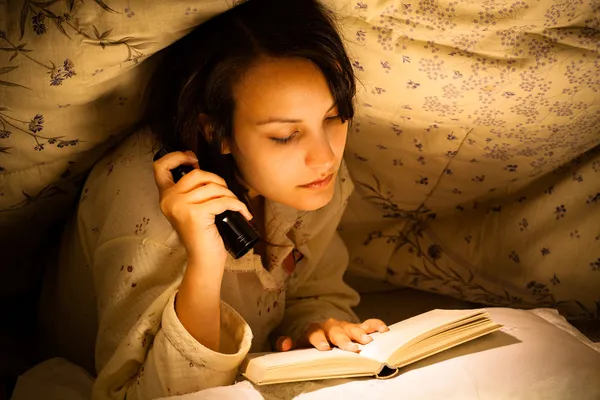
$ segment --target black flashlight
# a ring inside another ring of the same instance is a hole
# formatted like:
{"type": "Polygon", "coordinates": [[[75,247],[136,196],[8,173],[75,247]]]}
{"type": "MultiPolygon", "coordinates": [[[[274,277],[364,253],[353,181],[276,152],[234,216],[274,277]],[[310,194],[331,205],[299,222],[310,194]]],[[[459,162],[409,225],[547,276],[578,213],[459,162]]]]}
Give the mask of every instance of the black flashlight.
{"type": "MultiPolygon", "coordinates": [[[[249,250],[253,248],[260,238],[258,233],[243,215],[235,211],[228,210],[215,216],[215,224],[227,250],[231,254],[233,258],[238,259],[244,256],[249,250]]],[[[171,170],[174,182],[176,183],[186,174],[195,169],[191,166],[185,165],[181,165],[171,170]]],[[[154,161],[158,160],[170,152],[172,152],[162,147],[154,156],[154,161]]]]}

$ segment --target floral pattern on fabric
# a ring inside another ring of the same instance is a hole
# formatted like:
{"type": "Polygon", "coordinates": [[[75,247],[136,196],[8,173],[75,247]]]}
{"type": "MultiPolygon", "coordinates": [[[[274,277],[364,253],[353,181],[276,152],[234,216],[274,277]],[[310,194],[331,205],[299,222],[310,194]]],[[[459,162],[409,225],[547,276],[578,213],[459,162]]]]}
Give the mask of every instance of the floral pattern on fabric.
{"type": "MultiPolygon", "coordinates": [[[[600,215],[597,211],[600,160],[594,152],[600,144],[600,106],[596,99],[600,88],[600,5],[597,0],[517,1],[424,0],[413,2],[390,0],[324,0],[336,11],[358,81],[357,113],[348,139],[346,162],[357,187],[340,233],[350,245],[352,271],[387,281],[492,304],[523,306],[555,306],[571,317],[598,318],[600,279],[598,245],[600,215]]],[[[181,33],[230,7],[230,1],[215,1],[199,6],[188,1],[149,2],[139,0],[42,2],[20,0],[0,20],[0,229],[11,236],[2,239],[14,252],[3,255],[10,266],[23,257],[22,247],[10,245],[17,240],[37,248],[31,240],[68,213],[87,173],[108,147],[122,138],[137,121],[142,90],[153,63],[145,58],[177,39],[171,32],[181,33]],[[24,221],[36,221],[35,226],[25,226],[24,221]]],[[[6,280],[13,288],[33,274],[23,267],[9,271],[6,280]]],[[[142,237],[152,224],[140,220],[134,232],[142,237]]],[[[308,239],[311,232],[299,232],[298,243],[308,239]]]]}
{"type": "Polygon", "coordinates": [[[140,0],[112,1],[93,0],[85,2],[17,0],[0,6],[0,240],[3,245],[3,264],[7,264],[3,293],[23,292],[36,285],[43,260],[35,259],[29,248],[44,248],[51,238],[44,237],[53,224],[59,223],[70,213],[90,169],[106,150],[132,131],[139,118],[143,87],[147,82],[153,63],[148,57],[176,40],[190,28],[232,6],[226,1],[214,1],[189,14],[190,1],[148,3],[140,0]],[[28,225],[23,221],[36,221],[28,225]]]}
{"type": "Polygon", "coordinates": [[[598,204],[600,189],[600,104],[596,99],[600,88],[600,4],[596,1],[424,1],[414,2],[362,0],[349,4],[343,0],[334,2],[346,14],[342,24],[359,81],[358,113],[348,139],[347,163],[357,187],[340,231],[349,245],[352,273],[487,304],[517,307],[555,307],[571,318],[600,320],[600,276],[598,272],[600,212],[598,204]]]}

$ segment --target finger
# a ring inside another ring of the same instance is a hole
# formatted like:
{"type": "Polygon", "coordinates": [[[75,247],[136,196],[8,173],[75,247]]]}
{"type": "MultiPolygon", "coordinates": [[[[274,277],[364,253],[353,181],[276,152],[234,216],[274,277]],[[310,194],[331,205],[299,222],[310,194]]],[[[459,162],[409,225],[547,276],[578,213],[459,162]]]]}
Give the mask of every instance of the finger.
{"type": "Polygon", "coordinates": [[[342,327],[338,326],[334,326],[327,332],[326,332],[329,339],[332,343],[341,349],[353,352],[359,352],[358,344],[352,342],[342,327]]]}
{"type": "Polygon", "coordinates": [[[281,351],[283,352],[291,350],[293,346],[292,340],[290,337],[284,336],[280,336],[277,341],[275,346],[277,351],[281,351]]]}
{"type": "Polygon", "coordinates": [[[328,341],[324,330],[319,326],[316,327],[308,330],[305,335],[305,339],[308,344],[312,346],[321,351],[326,351],[332,349],[328,341]]]}
{"type": "Polygon", "coordinates": [[[223,187],[227,188],[227,185],[224,179],[217,175],[200,169],[194,169],[188,173],[183,176],[177,183],[177,191],[181,193],[186,193],[191,191],[200,186],[212,183],[216,184],[223,187]]]}
{"type": "Polygon", "coordinates": [[[379,332],[385,332],[389,330],[388,326],[381,320],[379,319],[368,319],[363,322],[360,326],[366,333],[379,332]]]}
{"type": "Polygon", "coordinates": [[[235,199],[239,199],[232,191],[225,187],[213,182],[210,182],[205,184],[201,184],[198,186],[193,188],[189,191],[185,192],[178,192],[177,194],[184,196],[187,202],[197,204],[203,203],[212,199],[223,197],[227,197],[235,199]]]}
{"type": "Polygon", "coordinates": [[[362,344],[366,344],[372,341],[372,337],[367,334],[362,328],[355,324],[349,324],[344,327],[345,334],[346,333],[350,339],[354,341],[362,344]]]}
{"type": "MultiPolygon", "coordinates": [[[[197,187],[186,193],[176,193],[176,197],[184,199],[185,203],[190,204],[200,204],[223,197],[233,198],[231,199],[239,200],[235,194],[227,188],[213,182],[211,182],[197,187]]],[[[174,188],[168,190],[173,191],[176,189],[174,188]]]]}
{"type": "Polygon", "coordinates": [[[194,165],[199,162],[196,158],[181,152],[171,152],[153,163],[154,178],[161,192],[174,185],[174,181],[172,175],[171,170],[181,165],[194,165]]]}
{"type": "MultiPolygon", "coordinates": [[[[192,158],[197,160],[197,158],[194,152],[190,150],[186,151],[184,153],[192,158]]],[[[198,169],[200,169],[199,163],[197,161],[193,166],[198,169]]]]}
{"type": "Polygon", "coordinates": [[[204,211],[211,215],[215,216],[224,212],[228,210],[238,212],[240,212],[246,219],[251,220],[253,217],[246,206],[246,205],[236,198],[226,197],[221,197],[202,203],[202,207],[204,207],[204,211]]]}

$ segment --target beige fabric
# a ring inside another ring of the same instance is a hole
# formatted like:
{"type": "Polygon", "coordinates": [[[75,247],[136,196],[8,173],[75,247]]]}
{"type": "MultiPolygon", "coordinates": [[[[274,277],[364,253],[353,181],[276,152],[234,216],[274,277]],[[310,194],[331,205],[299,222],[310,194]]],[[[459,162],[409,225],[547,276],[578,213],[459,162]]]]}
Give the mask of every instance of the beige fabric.
{"type": "Polygon", "coordinates": [[[58,400],[89,400],[91,393],[93,382],[93,378],[80,367],[75,365],[64,359],[60,358],[52,358],[37,365],[26,372],[19,377],[11,397],[12,400],[29,400],[33,399],[58,400]]]}
{"type": "MultiPolygon", "coordinates": [[[[570,317],[598,318],[600,267],[599,156],[592,151],[599,144],[598,82],[599,71],[598,8],[595,0],[549,2],[529,0],[511,2],[485,1],[398,2],[391,0],[325,0],[337,13],[359,81],[357,115],[348,143],[347,164],[357,186],[342,226],[344,238],[351,250],[351,269],[355,274],[486,303],[519,306],[554,306],[570,317]]],[[[100,156],[107,145],[125,135],[137,119],[144,86],[153,63],[145,58],[185,34],[189,29],[232,5],[226,0],[162,2],[137,0],[42,2],[15,1],[0,3],[0,242],[3,247],[3,294],[16,294],[34,286],[40,264],[27,261],[52,241],[41,235],[51,223],[64,217],[82,184],[86,171],[100,156]]]]}
{"type": "MultiPolygon", "coordinates": [[[[337,379],[252,387],[247,380],[231,386],[214,388],[186,395],[169,397],[174,400],[253,399],[277,400],[282,399],[314,400],[319,399],[378,399],[399,398],[433,400],[442,399],[470,400],[485,399],[596,400],[600,395],[600,381],[597,374],[600,369],[600,354],[589,347],[590,343],[552,309],[537,309],[529,311],[495,308],[490,308],[491,318],[505,325],[502,330],[419,362],[402,370],[401,374],[389,380],[364,379],[337,379]]],[[[74,370],[72,366],[49,360],[19,378],[14,400],[28,400],[32,398],[64,399],[65,394],[73,394],[73,387],[65,385],[61,387],[57,383],[86,382],[91,386],[91,380],[80,370],[74,370]],[[56,379],[49,383],[50,375],[56,379]]],[[[404,313],[401,307],[382,307],[378,300],[369,307],[380,317],[396,314],[401,317],[404,313]]],[[[386,304],[393,305],[398,293],[388,293],[386,304]]],[[[72,399],[88,399],[83,394],[72,399]]]]}
{"type": "MultiPolygon", "coordinates": [[[[300,212],[278,203],[266,200],[265,211],[268,269],[263,267],[260,256],[249,253],[238,261],[228,256],[222,287],[221,323],[223,335],[221,352],[216,353],[199,344],[183,327],[175,314],[174,298],[185,267],[185,251],[173,229],[161,213],[152,171],[152,157],[157,147],[148,132],[141,131],[132,135],[121,145],[97,164],[87,180],[79,204],[76,229],[66,235],[56,278],[66,290],[51,310],[46,310],[50,323],[60,321],[70,327],[95,325],[94,312],[83,308],[81,304],[97,304],[98,329],[95,350],[96,369],[99,375],[94,385],[94,399],[145,399],[192,392],[205,388],[233,383],[239,365],[248,351],[270,350],[270,333],[290,336],[295,340],[310,323],[332,318],[357,322],[351,307],[358,303],[358,295],[342,282],[342,276],[348,263],[347,250],[335,231],[353,186],[344,166],[339,173],[334,197],[328,205],[314,212],[300,212]],[[81,282],[92,282],[92,290],[85,293],[73,291],[81,282]],[[303,257],[296,263],[292,254],[294,247],[303,257]]],[[[94,338],[84,337],[86,330],[62,331],[63,344],[71,354],[91,350],[77,347],[76,343],[90,343],[94,338]]]]}
{"type": "MultiPolygon", "coordinates": [[[[348,145],[348,167],[359,184],[344,223],[344,239],[352,244],[352,270],[358,274],[492,304],[556,306],[571,316],[595,318],[600,276],[598,217],[600,158],[586,153],[599,145],[599,106],[595,100],[599,87],[598,10],[594,0],[553,2],[531,0],[511,2],[417,2],[326,0],[336,10],[360,83],[356,118],[348,145]],[[414,243],[422,234],[426,243],[414,243]],[[543,237],[551,229],[553,237],[543,237]],[[434,257],[421,257],[431,251],[434,257]]],[[[0,240],[17,253],[5,252],[7,264],[24,263],[13,269],[9,293],[31,284],[22,248],[27,233],[29,243],[53,221],[62,217],[82,180],[82,174],[100,155],[104,144],[124,133],[137,119],[142,91],[152,65],[141,60],[185,34],[188,29],[228,8],[231,2],[216,0],[198,4],[187,1],[151,2],[117,0],[106,6],[100,1],[32,3],[23,0],[4,4],[0,17],[1,64],[2,132],[0,140],[0,223],[9,236],[0,240]],[[36,224],[20,224],[25,219],[36,224]]]]}
{"type": "Polygon", "coordinates": [[[597,100],[600,87],[600,38],[596,1],[532,1],[402,2],[367,0],[351,2],[335,1],[341,15],[341,24],[359,81],[358,113],[348,139],[347,164],[357,187],[342,224],[342,236],[350,248],[351,273],[403,286],[433,291],[476,302],[517,307],[556,307],[571,318],[600,319],[600,104],[597,100]]]}
{"type": "Polygon", "coordinates": [[[148,2],[143,0],[93,1],[41,1],[16,0],[0,3],[0,242],[2,246],[5,283],[0,285],[4,294],[24,292],[37,282],[36,271],[43,264],[39,259],[31,266],[33,253],[28,251],[28,246],[43,249],[53,239],[44,237],[50,225],[65,218],[79,191],[89,170],[107,148],[128,133],[139,118],[142,94],[154,62],[147,62],[147,57],[177,40],[193,27],[232,6],[228,0],[212,0],[203,2],[200,8],[196,2],[181,0],[148,2]]]}

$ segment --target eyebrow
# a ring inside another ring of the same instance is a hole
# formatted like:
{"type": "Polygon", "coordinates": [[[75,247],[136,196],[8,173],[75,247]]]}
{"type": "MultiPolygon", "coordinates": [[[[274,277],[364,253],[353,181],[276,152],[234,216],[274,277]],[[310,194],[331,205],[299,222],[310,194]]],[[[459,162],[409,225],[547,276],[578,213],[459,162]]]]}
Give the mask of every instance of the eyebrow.
{"type": "MultiPolygon", "coordinates": [[[[275,118],[268,118],[268,119],[257,122],[256,125],[260,126],[261,125],[265,125],[275,123],[299,123],[303,121],[301,119],[297,119],[275,118]]],[[[334,109],[337,105],[335,102],[327,111],[327,113],[334,109]]]]}

